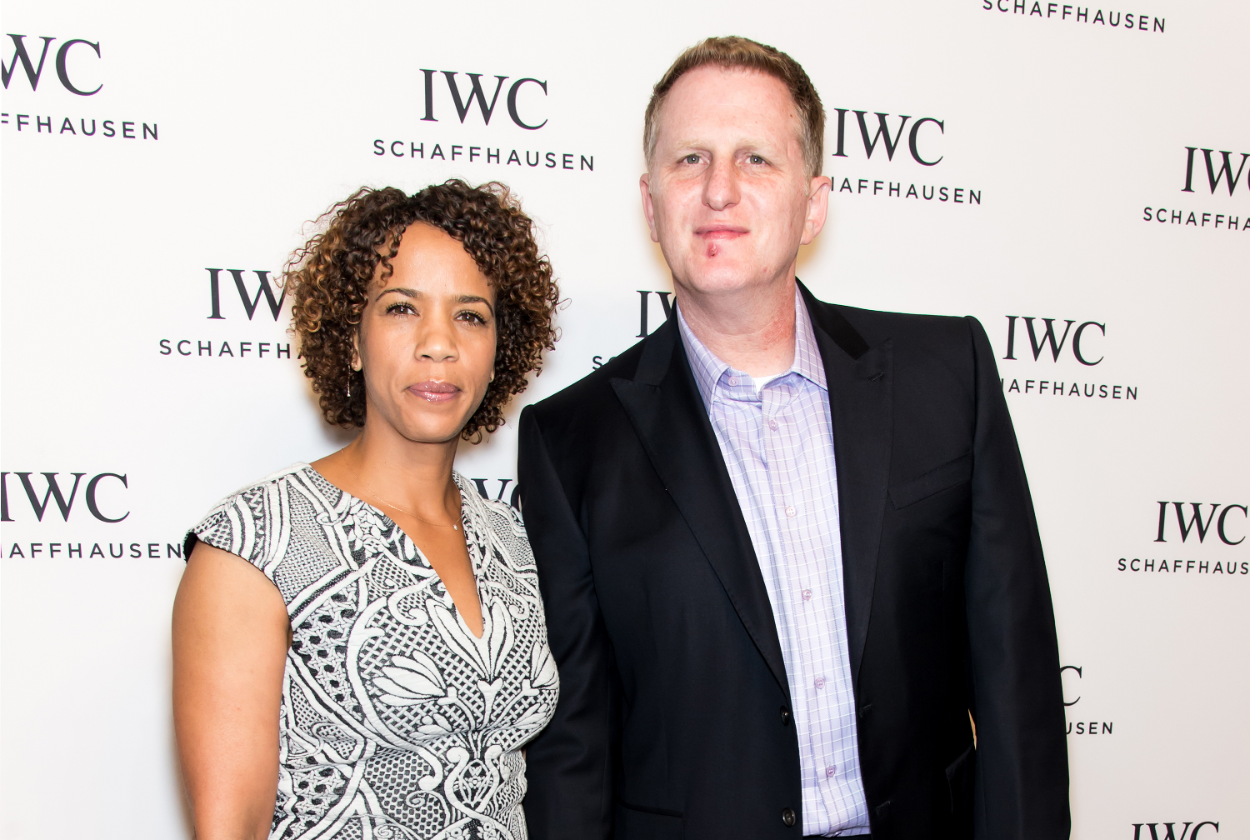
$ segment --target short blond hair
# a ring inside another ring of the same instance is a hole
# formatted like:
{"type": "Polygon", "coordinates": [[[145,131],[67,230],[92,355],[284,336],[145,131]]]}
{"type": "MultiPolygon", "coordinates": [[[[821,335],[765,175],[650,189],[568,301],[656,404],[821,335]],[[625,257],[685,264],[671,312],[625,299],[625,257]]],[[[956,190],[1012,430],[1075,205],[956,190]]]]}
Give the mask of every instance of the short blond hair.
{"type": "Polygon", "coordinates": [[[818,93],[804,69],[786,53],[743,37],[710,37],[683,52],[655,86],[646,110],[644,122],[644,151],[648,166],[652,165],[658,134],[658,114],[668,94],[681,76],[694,69],[708,65],[731,69],[745,69],[770,75],[785,84],[798,110],[800,119],[800,139],[809,176],[817,177],[822,169],[825,113],[818,93]]]}

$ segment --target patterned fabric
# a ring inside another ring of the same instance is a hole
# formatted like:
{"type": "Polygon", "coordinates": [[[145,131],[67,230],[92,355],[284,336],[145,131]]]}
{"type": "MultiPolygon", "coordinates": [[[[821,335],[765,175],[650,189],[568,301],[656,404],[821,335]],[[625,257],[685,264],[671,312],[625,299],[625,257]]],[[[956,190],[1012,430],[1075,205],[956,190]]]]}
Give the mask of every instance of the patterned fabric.
{"type": "Polygon", "coordinates": [[[193,531],[201,541],[249,560],[273,581],[287,604],[293,638],[286,662],[281,703],[279,782],[271,838],[310,840],[523,840],[527,835],[520,803],[526,788],[521,748],[553,717],[559,680],[548,645],[534,562],[520,517],[506,504],[484,500],[458,473],[466,542],[482,606],[484,630],[480,640],[468,630],[434,569],[407,536],[382,512],[330,484],[309,466],[301,463],[223,500],[193,531]]]}
{"type": "Polygon", "coordinates": [[[701,395],[709,414],[761,568],[781,641],[800,748],[804,835],[867,834],[869,823],[859,759],[847,633],[832,422],[826,377],[807,310],[796,288],[796,340],[794,361],[788,372],[757,381],[720,360],[697,339],[678,310],[680,332],[701,395]]]}

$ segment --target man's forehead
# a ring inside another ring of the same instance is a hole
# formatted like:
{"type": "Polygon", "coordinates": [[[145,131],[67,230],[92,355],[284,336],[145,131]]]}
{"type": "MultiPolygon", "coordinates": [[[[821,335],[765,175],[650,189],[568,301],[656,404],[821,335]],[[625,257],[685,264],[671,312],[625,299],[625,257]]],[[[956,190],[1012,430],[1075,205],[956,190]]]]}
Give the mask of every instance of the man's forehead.
{"type": "MultiPolygon", "coordinates": [[[[740,133],[732,136],[732,142],[735,149],[746,151],[756,149],[772,149],[780,144],[799,143],[799,137],[782,134],[771,137],[740,133]]],[[[706,134],[690,133],[688,134],[674,135],[671,139],[665,138],[665,144],[677,148],[694,148],[703,146],[716,139],[724,141],[724,137],[714,138],[706,134]]]]}
{"type": "Polygon", "coordinates": [[[793,108],[794,101],[784,81],[771,74],[751,68],[735,67],[707,64],[693,69],[682,75],[673,85],[665,98],[665,105],[675,99],[689,98],[693,91],[705,88],[714,88],[729,95],[764,92],[771,98],[775,98],[793,108]]]}
{"type": "Polygon", "coordinates": [[[712,123],[729,121],[739,134],[735,141],[740,145],[771,146],[776,144],[775,131],[783,125],[801,134],[801,122],[797,107],[785,84],[774,76],[745,68],[726,68],[714,65],[705,65],[682,76],[669,92],[657,115],[659,134],[666,142],[681,145],[697,144],[707,139],[702,132],[711,125],[699,125],[706,119],[712,123]],[[671,131],[664,131],[667,123],[671,131]]]}

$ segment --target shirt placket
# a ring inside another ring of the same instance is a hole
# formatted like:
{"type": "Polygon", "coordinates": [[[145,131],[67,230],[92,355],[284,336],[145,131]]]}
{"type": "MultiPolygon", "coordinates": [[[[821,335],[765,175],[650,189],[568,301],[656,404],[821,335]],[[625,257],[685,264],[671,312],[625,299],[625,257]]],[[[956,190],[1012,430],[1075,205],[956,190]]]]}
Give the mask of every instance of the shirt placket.
{"type": "MultiPolygon", "coordinates": [[[[827,613],[826,630],[841,637],[840,643],[825,646],[832,658],[826,662],[826,695],[823,699],[829,706],[824,717],[833,724],[833,730],[822,733],[820,755],[831,756],[832,764],[817,771],[817,782],[825,805],[835,824],[840,824],[855,816],[851,793],[845,782],[849,772],[858,772],[857,748],[854,725],[852,687],[849,664],[846,660],[849,649],[845,641],[846,635],[842,611],[834,608],[834,600],[841,600],[843,570],[837,550],[838,507],[836,495],[822,497],[820,510],[813,510],[812,539],[825,549],[819,554],[825,559],[819,574],[827,613]]],[[[822,413],[822,429],[810,439],[813,444],[819,438],[819,445],[812,448],[813,453],[821,453],[810,466],[817,475],[835,475],[836,466],[832,461],[831,431],[826,424],[830,422],[822,413]]],[[[816,487],[814,475],[803,483],[808,487],[816,487]]]]}
{"type": "MultiPolygon", "coordinates": [[[[821,596],[819,576],[804,560],[803,541],[805,525],[811,515],[800,471],[801,443],[794,415],[800,384],[793,373],[766,386],[761,393],[761,432],[768,464],[768,480],[777,537],[774,552],[778,583],[785,606],[787,666],[791,676],[791,693],[796,705],[794,712],[805,766],[814,767],[821,752],[818,716],[814,712],[824,685],[819,673],[818,649],[812,645],[813,601],[821,596]]],[[[805,825],[828,824],[828,816],[812,813],[813,808],[824,808],[818,781],[804,780],[805,825]]]]}

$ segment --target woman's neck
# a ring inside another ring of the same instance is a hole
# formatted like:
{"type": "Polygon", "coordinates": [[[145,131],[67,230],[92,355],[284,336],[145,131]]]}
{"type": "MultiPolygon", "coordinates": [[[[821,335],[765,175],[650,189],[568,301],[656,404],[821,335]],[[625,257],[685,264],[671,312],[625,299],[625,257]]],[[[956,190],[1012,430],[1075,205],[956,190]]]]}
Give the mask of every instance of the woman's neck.
{"type": "Polygon", "coordinates": [[[341,450],[311,465],[329,481],[352,495],[374,504],[378,502],[427,522],[440,523],[459,521],[459,494],[451,477],[458,439],[440,443],[417,443],[403,437],[391,428],[381,429],[367,422],[360,436],[341,450]]]}

